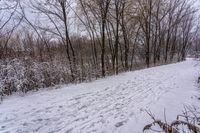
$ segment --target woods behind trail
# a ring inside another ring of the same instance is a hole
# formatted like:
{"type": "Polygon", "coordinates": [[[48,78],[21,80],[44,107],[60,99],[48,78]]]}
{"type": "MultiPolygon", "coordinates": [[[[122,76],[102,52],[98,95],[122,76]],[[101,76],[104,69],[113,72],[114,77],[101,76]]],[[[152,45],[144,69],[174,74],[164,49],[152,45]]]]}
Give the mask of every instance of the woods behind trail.
{"type": "Polygon", "coordinates": [[[30,90],[67,83],[77,83],[111,75],[126,71],[184,60],[188,53],[198,56],[199,46],[199,13],[195,6],[196,1],[192,0],[48,0],[10,1],[5,0],[0,2],[1,7],[0,12],[0,46],[0,91],[2,95],[9,95],[13,92],[19,91],[26,92],[30,90]]]}

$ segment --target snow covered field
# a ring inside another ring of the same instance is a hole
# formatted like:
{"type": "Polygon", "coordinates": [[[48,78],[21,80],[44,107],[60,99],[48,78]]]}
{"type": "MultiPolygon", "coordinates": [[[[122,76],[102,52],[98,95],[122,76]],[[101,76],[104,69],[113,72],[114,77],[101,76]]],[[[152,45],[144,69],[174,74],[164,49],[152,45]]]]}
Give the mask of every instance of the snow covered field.
{"type": "Polygon", "coordinates": [[[184,62],[137,71],[120,74],[119,76],[113,76],[98,80],[91,83],[85,83],[63,87],[59,89],[46,91],[41,91],[26,95],[25,97],[16,96],[12,96],[4,100],[2,104],[0,104],[0,133],[30,133],[34,132],[45,133],[71,133],[93,133],[142,133],[142,130],[145,125],[152,121],[145,110],[150,110],[155,114],[156,118],[164,118],[164,110],[166,110],[167,121],[175,120],[177,114],[182,112],[184,105],[199,105],[198,96],[200,92],[196,81],[200,71],[200,66],[196,60],[189,59],[184,62]]]}

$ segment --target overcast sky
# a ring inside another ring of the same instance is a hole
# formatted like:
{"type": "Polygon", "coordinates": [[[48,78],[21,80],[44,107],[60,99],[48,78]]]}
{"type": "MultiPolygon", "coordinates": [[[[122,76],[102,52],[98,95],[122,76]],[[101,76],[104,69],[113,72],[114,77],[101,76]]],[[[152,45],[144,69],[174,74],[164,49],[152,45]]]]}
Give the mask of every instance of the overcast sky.
{"type": "MultiPolygon", "coordinates": [[[[21,1],[26,3],[25,13],[27,18],[34,23],[36,20],[37,22],[38,16],[38,14],[32,13],[30,8],[27,6],[31,4],[28,4],[28,2],[30,0],[21,0],[21,1]]],[[[197,1],[193,4],[198,8],[200,8],[200,0],[196,0],[197,1]]],[[[0,13],[0,16],[4,16],[4,19],[6,17],[5,13],[0,13]]],[[[2,3],[5,1],[0,1],[0,5],[2,8],[2,3]]],[[[48,25],[48,23],[44,23],[42,24],[48,25]]]]}

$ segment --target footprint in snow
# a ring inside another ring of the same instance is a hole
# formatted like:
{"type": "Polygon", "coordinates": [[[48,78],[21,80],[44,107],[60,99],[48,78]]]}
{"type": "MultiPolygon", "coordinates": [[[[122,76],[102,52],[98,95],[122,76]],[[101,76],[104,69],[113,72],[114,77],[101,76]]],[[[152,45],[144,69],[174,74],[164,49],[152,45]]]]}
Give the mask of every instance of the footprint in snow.
{"type": "Polygon", "coordinates": [[[115,127],[118,127],[116,128],[123,126],[126,122],[127,121],[122,121],[117,123],[116,122],[115,127]]]}

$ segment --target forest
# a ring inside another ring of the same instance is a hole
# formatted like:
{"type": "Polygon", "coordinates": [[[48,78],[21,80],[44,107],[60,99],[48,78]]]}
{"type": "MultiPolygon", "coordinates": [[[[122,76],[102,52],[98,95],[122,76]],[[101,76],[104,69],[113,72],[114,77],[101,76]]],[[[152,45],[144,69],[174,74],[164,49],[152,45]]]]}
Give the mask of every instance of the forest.
{"type": "Polygon", "coordinates": [[[20,92],[25,93],[31,90],[64,84],[86,82],[112,75],[117,75],[122,72],[129,71],[171,63],[178,62],[185,60],[188,55],[198,57],[200,37],[199,12],[194,0],[30,0],[26,1],[22,0],[2,0],[0,3],[0,67],[0,92],[1,96],[10,95],[15,92],[20,92]]]}

